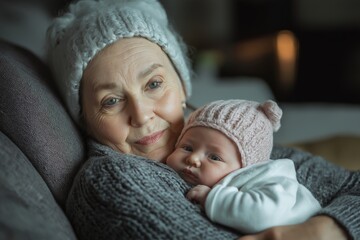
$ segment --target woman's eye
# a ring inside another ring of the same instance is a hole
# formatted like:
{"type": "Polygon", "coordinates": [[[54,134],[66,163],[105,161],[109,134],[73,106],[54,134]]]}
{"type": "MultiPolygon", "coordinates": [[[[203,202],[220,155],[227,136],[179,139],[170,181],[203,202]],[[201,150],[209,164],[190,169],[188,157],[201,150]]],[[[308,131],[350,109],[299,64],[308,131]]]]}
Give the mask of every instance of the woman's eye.
{"type": "Polygon", "coordinates": [[[107,100],[106,100],[103,105],[106,107],[110,107],[116,104],[120,101],[118,98],[111,98],[107,100]]]}
{"type": "Polygon", "coordinates": [[[215,154],[210,154],[209,157],[209,159],[216,161],[221,161],[222,159],[218,156],[215,154]]]}
{"type": "Polygon", "coordinates": [[[162,83],[161,81],[155,80],[157,81],[153,81],[148,84],[148,88],[152,90],[152,89],[156,89],[160,87],[162,83]]]}
{"type": "Polygon", "coordinates": [[[183,148],[182,149],[188,152],[192,152],[192,150],[193,150],[191,146],[185,145],[181,147],[183,148]]]}

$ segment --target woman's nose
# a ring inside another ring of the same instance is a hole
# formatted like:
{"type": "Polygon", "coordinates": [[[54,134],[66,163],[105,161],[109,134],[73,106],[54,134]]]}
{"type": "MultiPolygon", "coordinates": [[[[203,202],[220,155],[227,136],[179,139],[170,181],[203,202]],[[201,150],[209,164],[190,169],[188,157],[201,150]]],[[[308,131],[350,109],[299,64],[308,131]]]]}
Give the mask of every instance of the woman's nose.
{"type": "Polygon", "coordinates": [[[195,153],[192,153],[187,159],[187,164],[193,167],[199,168],[201,165],[201,156],[200,158],[199,154],[195,153]]]}
{"type": "Polygon", "coordinates": [[[154,115],[153,108],[151,102],[139,99],[131,99],[133,100],[129,100],[129,104],[130,122],[131,126],[136,127],[140,127],[147,123],[150,119],[152,119],[154,115]]]}

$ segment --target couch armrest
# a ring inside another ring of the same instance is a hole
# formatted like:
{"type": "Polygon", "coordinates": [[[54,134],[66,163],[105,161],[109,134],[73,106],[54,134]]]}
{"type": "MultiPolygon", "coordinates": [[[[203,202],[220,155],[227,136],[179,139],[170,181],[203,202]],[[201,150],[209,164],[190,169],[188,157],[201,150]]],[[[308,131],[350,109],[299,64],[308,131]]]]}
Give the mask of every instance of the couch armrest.
{"type": "Polygon", "coordinates": [[[67,113],[55,90],[54,90],[50,73],[47,66],[42,62],[32,53],[22,48],[0,40],[0,130],[8,136],[21,150],[26,156],[45,181],[59,204],[63,206],[74,177],[84,158],[84,145],[82,137],[79,131],[67,113]]]}
{"type": "Polygon", "coordinates": [[[66,239],[76,239],[74,232],[69,222],[61,208],[56,202],[48,187],[36,170],[17,146],[0,131],[0,219],[0,239],[57,239],[61,240],[66,239]]]}

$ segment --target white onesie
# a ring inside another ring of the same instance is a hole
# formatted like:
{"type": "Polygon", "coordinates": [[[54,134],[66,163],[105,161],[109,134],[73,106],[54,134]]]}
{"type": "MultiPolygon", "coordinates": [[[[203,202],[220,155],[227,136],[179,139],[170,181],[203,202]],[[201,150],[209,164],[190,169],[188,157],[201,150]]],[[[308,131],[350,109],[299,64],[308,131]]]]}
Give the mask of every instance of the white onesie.
{"type": "Polygon", "coordinates": [[[321,207],[319,203],[313,196],[310,191],[298,182],[296,177],[296,173],[293,161],[286,159],[279,159],[277,160],[270,160],[237,170],[224,177],[209,193],[205,205],[205,210],[208,217],[213,221],[238,230],[244,233],[255,233],[274,226],[294,224],[303,222],[315,214],[321,207]]]}

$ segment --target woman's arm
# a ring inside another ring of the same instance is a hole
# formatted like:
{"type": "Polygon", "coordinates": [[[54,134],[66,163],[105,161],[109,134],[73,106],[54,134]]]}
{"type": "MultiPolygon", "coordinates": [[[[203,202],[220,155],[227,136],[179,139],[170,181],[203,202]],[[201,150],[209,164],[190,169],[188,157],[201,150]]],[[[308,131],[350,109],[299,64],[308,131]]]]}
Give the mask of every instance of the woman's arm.
{"type": "Polygon", "coordinates": [[[240,238],[237,240],[289,240],[287,239],[298,240],[342,240],[351,239],[351,237],[347,235],[347,232],[338,225],[335,220],[327,216],[316,216],[301,224],[284,226],[277,227],[271,228],[258,234],[246,236],[240,238]]]}
{"type": "MultiPolygon", "coordinates": [[[[289,158],[293,160],[296,168],[298,181],[310,190],[314,196],[320,203],[322,207],[318,214],[322,216],[320,219],[316,218],[310,220],[303,224],[292,226],[300,231],[310,228],[314,232],[321,232],[324,237],[328,233],[322,230],[329,228],[332,226],[338,226],[337,228],[333,228],[333,232],[332,236],[340,235],[344,230],[350,239],[360,239],[360,209],[360,172],[349,171],[333,164],[319,157],[294,149],[282,147],[274,147],[272,158],[289,158]],[[313,224],[314,222],[319,224],[313,224]]],[[[330,237],[329,239],[340,239],[342,238],[330,237]]]]}

